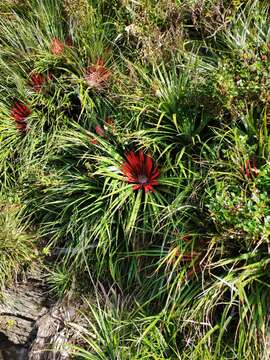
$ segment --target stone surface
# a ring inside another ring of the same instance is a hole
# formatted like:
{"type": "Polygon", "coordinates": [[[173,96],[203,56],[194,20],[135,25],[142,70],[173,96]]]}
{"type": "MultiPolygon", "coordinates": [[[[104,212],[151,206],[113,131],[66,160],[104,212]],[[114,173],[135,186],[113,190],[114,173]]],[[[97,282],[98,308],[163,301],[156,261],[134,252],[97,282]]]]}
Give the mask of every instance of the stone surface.
{"type": "Polygon", "coordinates": [[[12,287],[3,291],[3,296],[0,301],[0,360],[66,360],[71,358],[70,352],[70,347],[66,346],[67,342],[75,343],[79,336],[76,326],[73,326],[76,321],[81,323],[82,319],[78,309],[80,308],[81,304],[68,298],[60,302],[53,302],[48,299],[48,292],[42,278],[42,272],[37,271],[33,276],[33,272],[27,276],[25,280],[20,282],[12,287]]]}
{"type": "Polygon", "coordinates": [[[46,300],[41,286],[29,281],[29,282],[21,284],[11,289],[4,291],[0,304],[0,331],[4,334],[15,344],[27,344],[34,337],[33,330],[35,323],[40,316],[48,311],[48,309],[45,305],[46,300]]]}
{"type": "Polygon", "coordinates": [[[71,324],[78,319],[79,315],[74,306],[66,302],[56,304],[43,316],[36,322],[37,334],[30,351],[29,356],[29,360],[65,360],[70,359],[70,350],[66,345],[68,341],[72,341],[72,339],[78,337],[71,324]],[[44,351],[45,348],[48,351],[44,351]]]}

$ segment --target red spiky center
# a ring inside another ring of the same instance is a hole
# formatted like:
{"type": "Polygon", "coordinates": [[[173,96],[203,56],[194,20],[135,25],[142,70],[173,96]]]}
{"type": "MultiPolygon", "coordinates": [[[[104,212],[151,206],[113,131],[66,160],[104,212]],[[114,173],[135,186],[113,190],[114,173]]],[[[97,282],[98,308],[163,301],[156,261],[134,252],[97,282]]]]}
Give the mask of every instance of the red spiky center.
{"type": "Polygon", "coordinates": [[[152,158],[148,155],[145,155],[142,150],[136,153],[132,151],[126,154],[126,162],[122,165],[121,170],[127,182],[134,184],[133,188],[134,190],[143,189],[147,192],[150,191],[154,191],[153,186],[159,185],[157,179],[159,176],[159,172],[157,166],[153,162],[152,158]]]}

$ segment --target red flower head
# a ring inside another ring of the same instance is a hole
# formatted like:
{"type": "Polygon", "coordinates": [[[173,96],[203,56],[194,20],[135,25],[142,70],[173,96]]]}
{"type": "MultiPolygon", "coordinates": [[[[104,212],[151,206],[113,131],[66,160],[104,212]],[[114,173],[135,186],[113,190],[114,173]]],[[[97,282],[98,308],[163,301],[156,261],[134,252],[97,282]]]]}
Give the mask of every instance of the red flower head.
{"type": "Polygon", "coordinates": [[[29,81],[29,85],[32,87],[35,92],[39,92],[41,89],[43,85],[46,81],[46,77],[45,79],[44,75],[37,73],[33,73],[30,78],[29,81]]]}
{"type": "MultiPolygon", "coordinates": [[[[99,136],[104,138],[107,139],[107,135],[106,137],[105,132],[103,128],[99,126],[96,126],[95,129],[95,131],[99,136]]],[[[91,142],[92,144],[97,145],[99,143],[97,139],[92,139],[91,142]]]]}
{"type": "Polygon", "coordinates": [[[98,143],[97,139],[91,139],[91,144],[95,145],[99,144],[98,143]]]}
{"type": "Polygon", "coordinates": [[[141,149],[137,154],[132,151],[126,154],[126,162],[121,166],[121,170],[127,182],[134,184],[133,189],[135,190],[144,189],[145,192],[154,191],[153,186],[159,185],[157,179],[160,175],[156,164],[154,164],[152,158],[144,153],[141,149]]]}
{"type": "Polygon", "coordinates": [[[103,129],[99,126],[96,126],[95,129],[96,132],[99,136],[104,137],[105,137],[105,133],[103,129]]]}
{"type": "Polygon", "coordinates": [[[28,126],[26,119],[31,113],[31,111],[27,106],[20,102],[16,102],[13,106],[11,110],[11,116],[16,123],[16,127],[20,132],[24,132],[27,130],[28,126]]]}
{"type": "Polygon", "coordinates": [[[103,59],[99,59],[96,64],[89,67],[86,71],[86,73],[85,80],[90,88],[102,89],[105,86],[111,75],[111,72],[105,68],[103,59]]]}
{"type": "Polygon", "coordinates": [[[57,38],[53,38],[51,42],[50,49],[50,50],[54,55],[58,55],[62,54],[63,50],[64,52],[64,48],[65,46],[63,42],[62,42],[57,38]]]}

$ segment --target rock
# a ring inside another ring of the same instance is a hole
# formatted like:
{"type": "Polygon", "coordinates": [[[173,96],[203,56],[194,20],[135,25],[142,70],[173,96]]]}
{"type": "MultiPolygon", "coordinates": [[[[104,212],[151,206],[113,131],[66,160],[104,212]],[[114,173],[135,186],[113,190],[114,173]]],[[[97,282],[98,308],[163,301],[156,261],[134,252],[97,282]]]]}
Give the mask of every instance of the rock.
{"type": "Polygon", "coordinates": [[[27,360],[28,358],[27,354],[29,350],[25,347],[20,345],[15,344],[8,340],[8,337],[3,334],[0,334],[0,360],[27,360]]]}
{"type": "Polygon", "coordinates": [[[44,296],[44,292],[40,284],[36,284],[31,281],[25,284],[24,283],[20,284],[12,289],[9,289],[3,292],[3,297],[0,303],[0,331],[7,336],[9,340],[16,344],[27,344],[34,337],[33,330],[36,321],[41,315],[48,311],[48,308],[44,305],[46,301],[46,297],[44,296]]]}
{"type": "Polygon", "coordinates": [[[74,330],[70,325],[78,316],[74,306],[70,305],[64,301],[56,304],[43,316],[36,322],[37,334],[30,351],[29,356],[29,360],[65,360],[70,359],[70,350],[65,344],[74,337],[74,330]]]}
{"type": "Polygon", "coordinates": [[[52,302],[48,297],[48,292],[45,284],[43,280],[42,272],[28,274],[25,281],[22,281],[10,288],[3,291],[3,295],[0,302],[0,360],[66,360],[71,358],[71,348],[66,346],[67,342],[75,343],[80,336],[74,325],[76,321],[82,324],[82,317],[78,311],[82,304],[69,298],[56,302],[52,302]]]}

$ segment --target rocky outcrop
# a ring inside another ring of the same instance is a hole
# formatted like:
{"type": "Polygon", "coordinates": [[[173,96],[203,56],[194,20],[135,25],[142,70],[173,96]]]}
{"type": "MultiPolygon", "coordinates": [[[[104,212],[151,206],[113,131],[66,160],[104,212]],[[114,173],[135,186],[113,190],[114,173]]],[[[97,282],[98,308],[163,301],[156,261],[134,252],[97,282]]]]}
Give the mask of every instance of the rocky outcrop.
{"type": "Polygon", "coordinates": [[[31,273],[25,280],[10,288],[3,291],[3,295],[0,301],[0,360],[66,360],[71,358],[71,351],[69,346],[67,346],[67,342],[76,342],[78,335],[76,328],[73,324],[80,319],[79,305],[68,299],[54,303],[49,299],[47,289],[45,284],[42,280],[42,272],[36,272],[35,274],[31,273]]]}

